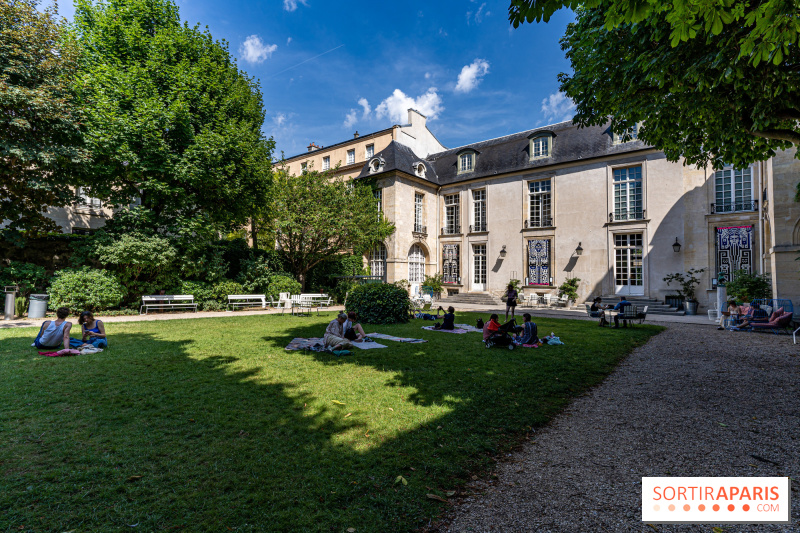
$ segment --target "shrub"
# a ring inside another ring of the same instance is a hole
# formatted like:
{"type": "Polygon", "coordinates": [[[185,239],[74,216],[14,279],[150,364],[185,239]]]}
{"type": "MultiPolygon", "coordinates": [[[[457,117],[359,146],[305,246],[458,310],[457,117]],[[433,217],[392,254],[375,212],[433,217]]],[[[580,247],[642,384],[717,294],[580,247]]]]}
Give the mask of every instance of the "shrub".
{"type": "Polygon", "coordinates": [[[114,275],[108,271],[86,268],[77,270],[67,269],[57,272],[49,289],[50,299],[49,304],[51,308],[66,307],[75,312],[86,310],[97,311],[119,306],[126,294],[124,287],[114,275]]]}
{"type": "Polygon", "coordinates": [[[767,299],[772,297],[771,285],[768,277],[750,273],[744,270],[739,270],[734,273],[734,281],[726,283],[726,287],[728,296],[742,302],[751,302],[756,299],[767,299]]]}
{"type": "Polygon", "coordinates": [[[681,289],[677,291],[678,295],[685,298],[688,302],[697,302],[695,295],[697,286],[702,281],[695,275],[703,273],[706,269],[705,268],[697,269],[691,268],[684,274],[679,272],[679,273],[670,274],[663,278],[663,281],[667,282],[668,287],[674,280],[681,288],[681,289]]]}
{"type": "Polygon", "coordinates": [[[277,298],[280,292],[288,292],[295,295],[300,293],[302,289],[301,284],[293,278],[285,275],[273,275],[270,279],[266,294],[272,298],[277,298]]]}
{"type": "Polygon", "coordinates": [[[267,294],[270,279],[274,274],[270,268],[269,260],[265,257],[261,256],[250,260],[246,260],[241,263],[241,270],[236,280],[242,285],[246,294],[267,294]]]}
{"type": "Polygon", "coordinates": [[[21,317],[25,314],[28,300],[24,296],[20,296],[15,298],[15,314],[17,317],[21,317]]]}
{"type": "Polygon", "coordinates": [[[169,294],[176,295],[193,295],[196,302],[203,302],[214,298],[213,288],[211,284],[199,281],[180,281],[166,292],[169,294]]]}
{"type": "Polygon", "coordinates": [[[569,300],[575,301],[578,297],[577,289],[581,280],[580,278],[567,278],[558,289],[558,296],[561,297],[565,295],[567,296],[569,300]]]}
{"type": "Polygon", "coordinates": [[[22,296],[29,296],[35,288],[44,288],[48,278],[46,274],[45,268],[30,263],[15,261],[10,261],[8,265],[4,267],[0,267],[0,285],[17,285],[22,296]]]}
{"type": "Polygon", "coordinates": [[[401,288],[393,284],[367,284],[356,287],[349,293],[345,307],[348,312],[355,311],[361,321],[373,324],[387,324],[408,322],[411,304],[408,293],[401,288]]]}
{"type": "Polygon", "coordinates": [[[426,276],[423,282],[421,289],[423,293],[428,293],[432,295],[439,295],[443,290],[443,275],[440,273],[438,273],[433,276],[426,276]]]}
{"type": "Polygon", "coordinates": [[[363,257],[359,255],[348,255],[342,254],[321,263],[310,270],[306,277],[306,287],[310,287],[315,292],[330,293],[339,302],[343,302],[347,293],[358,284],[351,279],[343,279],[343,277],[365,274],[363,257]]]}
{"type": "Polygon", "coordinates": [[[230,295],[243,294],[244,290],[241,284],[231,280],[225,280],[213,285],[212,292],[212,298],[218,302],[225,304],[227,304],[227,296],[230,295]]]}
{"type": "Polygon", "coordinates": [[[219,311],[225,309],[225,305],[216,300],[208,300],[201,303],[201,309],[207,311],[219,311]]]}
{"type": "Polygon", "coordinates": [[[120,280],[128,290],[132,297],[137,297],[142,294],[152,294],[169,285],[176,277],[175,264],[178,254],[176,248],[165,238],[157,236],[147,236],[135,233],[120,236],[118,239],[99,246],[96,251],[96,256],[102,264],[110,266],[117,274],[120,280]]]}

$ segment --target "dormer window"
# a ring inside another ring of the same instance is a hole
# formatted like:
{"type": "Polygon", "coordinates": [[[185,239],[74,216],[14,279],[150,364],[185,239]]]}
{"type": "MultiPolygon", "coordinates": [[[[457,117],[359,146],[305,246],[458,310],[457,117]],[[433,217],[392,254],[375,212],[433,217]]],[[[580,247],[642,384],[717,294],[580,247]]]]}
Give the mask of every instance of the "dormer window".
{"type": "Polygon", "coordinates": [[[381,157],[377,157],[369,161],[369,170],[370,174],[375,173],[382,171],[384,166],[385,162],[381,157]]]}
{"type": "Polygon", "coordinates": [[[475,167],[475,152],[470,151],[459,154],[458,159],[458,172],[463,173],[472,172],[475,167]]]}
{"type": "Polygon", "coordinates": [[[414,165],[414,173],[419,177],[425,177],[426,169],[426,168],[424,164],[425,163],[419,162],[414,165]]]}
{"type": "Polygon", "coordinates": [[[552,153],[553,141],[553,135],[549,133],[537,134],[530,139],[530,160],[550,157],[552,153]]]}
{"type": "Polygon", "coordinates": [[[621,144],[638,140],[639,123],[635,123],[631,128],[626,131],[622,133],[613,133],[613,144],[621,144]]]}

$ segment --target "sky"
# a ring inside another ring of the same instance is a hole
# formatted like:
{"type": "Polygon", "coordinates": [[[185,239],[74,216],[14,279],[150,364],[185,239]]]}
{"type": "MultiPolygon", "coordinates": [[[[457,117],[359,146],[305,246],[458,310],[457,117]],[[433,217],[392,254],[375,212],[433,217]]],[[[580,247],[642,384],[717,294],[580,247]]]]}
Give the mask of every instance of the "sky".
{"type": "MultiPolygon", "coordinates": [[[[574,14],[561,10],[546,24],[528,24],[515,29],[508,23],[508,1],[477,0],[382,2],[304,0],[177,0],[182,20],[208,28],[215,39],[227,41],[240,69],[260,81],[266,114],[263,132],[276,140],[276,158],[303,153],[310,142],[326,146],[352,138],[356,130],[362,135],[407,122],[407,108],[413,107],[428,117],[427,125],[443,145],[450,148],[570,119],[575,107],[558,90],[557,74],[571,70],[558,41],[574,14]]],[[[70,0],[59,1],[59,13],[71,20],[75,11],[70,0]]]]}

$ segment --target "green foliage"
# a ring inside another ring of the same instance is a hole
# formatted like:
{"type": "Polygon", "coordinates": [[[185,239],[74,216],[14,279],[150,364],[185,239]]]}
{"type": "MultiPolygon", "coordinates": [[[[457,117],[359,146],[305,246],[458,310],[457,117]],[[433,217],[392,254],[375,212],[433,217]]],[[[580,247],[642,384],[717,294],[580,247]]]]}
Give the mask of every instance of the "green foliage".
{"type": "Polygon", "coordinates": [[[364,183],[334,179],[329,172],[307,171],[298,176],[291,176],[281,170],[275,176],[273,204],[274,225],[278,247],[292,273],[296,275],[305,288],[308,274],[311,268],[340,254],[350,252],[359,254],[374,246],[393,233],[394,227],[377,210],[371,187],[364,183]]]}
{"type": "Polygon", "coordinates": [[[581,279],[576,277],[572,277],[565,280],[560,286],[558,290],[558,296],[561,297],[565,295],[567,296],[569,300],[575,301],[578,297],[578,293],[577,290],[579,286],[581,279]]]}
{"type": "Polygon", "coordinates": [[[0,221],[4,221],[9,235],[18,230],[44,231],[57,229],[53,220],[45,216],[46,206],[66,206],[77,200],[72,186],[84,184],[75,176],[76,169],[86,161],[86,153],[81,147],[80,123],[82,118],[71,87],[77,66],[78,49],[65,30],[65,20],[57,16],[57,7],[52,5],[40,10],[37,0],[0,1],[0,110],[0,130],[2,134],[0,145],[0,181],[2,188],[0,207],[0,221]]]}
{"type": "Polygon", "coordinates": [[[213,285],[212,291],[213,299],[221,303],[227,304],[227,295],[239,295],[245,292],[241,284],[231,280],[224,280],[213,285]]]}
{"type": "Polygon", "coordinates": [[[105,244],[99,245],[95,251],[95,255],[101,263],[112,268],[134,299],[145,294],[152,294],[174,282],[176,273],[174,267],[178,255],[177,251],[166,238],[155,236],[146,236],[139,234],[123,235],[116,240],[110,240],[105,244]]]}
{"type": "Polygon", "coordinates": [[[270,277],[269,286],[268,284],[266,294],[272,298],[277,299],[281,292],[287,292],[296,295],[301,293],[302,289],[301,284],[293,278],[289,276],[277,274],[270,277]]]}
{"type": "Polygon", "coordinates": [[[233,239],[219,241],[218,245],[222,252],[222,259],[228,266],[227,270],[223,275],[231,279],[236,279],[240,274],[246,264],[254,259],[253,251],[248,245],[247,241],[242,238],[237,238],[233,239]]]}
{"type": "Polygon", "coordinates": [[[734,272],[733,279],[725,284],[728,296],[735,299],[739,302],[751,302],[757,299],[767,299],[772,297],[772,293],[771,284],[769,276],[765,275],[752,274],[745,270],[738,270],[734,272]]]}
{"type": "Polygon", "coordinates": [[[432,276],[426,275],[421,288],[423,292],[429,292],[435,295],[440,294],[443,290],[443,276],[441,273],[437,273],[432,276]]]}
{"type": "Polygon", "coordinates": [[[15,261],[11,261],[5,266],[0,266],[0,285],[17,285],[22,296],[28,296],[32,293],[34,289],[43,289],[49,279],[44,268],[31,263],[15,261]]]}
{"type": "Polygon", "coordinates": [[[77,0],[73,28],[84,47],[76,85],[86,109],[85,141],[93,159],[85,171],[98,179],[88,192],[91,196],[106,199],[113,205],[126,206],[139,197],[141,210],[149,216],[153,227],[183,233],[183,238],[236,229],[262,210],[269,200],[272,141],[265,138],[261,130],[265,117],[259,84],[237,68],[225,42],[215,41],[209,32],[181,23],[177,6],[170,0],[144,0],[106,1],[77,0]]]}
{"type": "Polygon", "coordinates": [[[522,283],[521,285],[521,280],[515,279],[511,279],[508,284],[512,286],[514,290],[518,291],[521,289],[522,283]]]}
{"type": "Polygon", "coordinates": [[[192,295],[195,302],[205,302],[205,301],[214,299],[214,293],[212,285],[206,282],[198,281],[189,281],[183,280],[178,282],[165,292],[168,294],[175,295],[192,295]]]}
{"type": "Polygon", "coordinates": [[[243,287],[244,293],[249,294],[267,294],[271,277],[275,274],[271,271],[269,260],[265,257],[261,256],[253,259],[245,260],[240,263],[240,271],[237,280],[243,287]]]}
{"type": "Polygon", "coordinates": [[[226,305],[221,303],[216,300],[207,300],[200,303],[199,308],[206,311],[220,311],[226,309],[226,305]]]}
{"type": "Polygon", "coordinates": [[[363,255],[339,254],[317,265],[308,272],[306,287],[311,287],[310,291],[330,294],[340,303],[344,301],[348,292],[358,285],[356,281],[342,278],[348,276],[365,275],[363,255]]]}
{"type": "Polygon", "coordinates": [[[402,279],[394,282],[393,284],[402,289],[406,291],[408,291],[409,290],[411,285],[410,284],[407,279],[402,279]]]}
{"type": "Polygon", "coordinates": [[[669,285],[673,282],[675,282],[681,287],[680,290],[676,291],[679,296],[690,302],[697,302],[695,295],[696,287],[702,281],[695,275],[703,273],[706,269],[705,268],[697,269],[691,268],[685,273],[676,273],[668,275],[662,279],[669,285]]]}
{"type": "Polygon", "coordinates": [[[21,296],[15,297],[15,315],[18,317],[22,317],[26,313],[28,301],[27,297],[21,296]]]}
{"type": "Polygon", "coordinates": [[[119,306],[126,294],[125,289],[116,277],[110,272],[86,267],[78,270],[68,269],[57,272],[54,277],[48,292],[50,296],[49,308],[67,307],[74,312],[79,312],[85,310],[103,310],[113,307],[119,306]]]}
{"type": "Polygon", "coordinates": [[[356,312],[359,320],[371,324],[388,324],[408,322],[411,306],[410,298],[407,292],[394,284],[365,284],[354,288],[347,297],[346,310],[356,312]]]}

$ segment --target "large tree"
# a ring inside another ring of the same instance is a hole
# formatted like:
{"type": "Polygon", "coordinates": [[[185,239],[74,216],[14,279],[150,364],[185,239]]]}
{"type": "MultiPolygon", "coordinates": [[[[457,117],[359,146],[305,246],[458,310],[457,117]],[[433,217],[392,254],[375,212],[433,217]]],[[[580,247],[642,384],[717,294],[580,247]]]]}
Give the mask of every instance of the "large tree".
{"type": "Polygon", "coordinates": [[[37,9],[38,0],[7,0],[0,3],[0,222],[15,230],[31,230],[40,231],[56,229],[55,223],[44,215],[49,206],[64,206],[76,201],[74,186],[79,184],[75,174],[78,164],[85,162],[86,152],[81,148],[80,109],[75,105],[72,84],[77,66],[78,48],[65,31],[63,19],[59,19],[54,6],[41,11],[37,9]]]}
{"type": "Polygon", "coordinates": [[[394,232],[394,225],[388,222],[377,209],[371,186],[361,182],[345,181],[335,178],[328,172],[307,171],[296,177],[281,170],[275,174],[275,188],[272,219],[278,249],[305,289],[306,274],[315,265],[346,252],[362,253],[372,248],[394,232]]]}
{"type": "Polygon", "coordinates": [[[509,16],[515,26],[524,21],[547,20],[554,11],[562,7],[575,8],[577,21],[569,25],[561,44],[573,67],[573,75],[560,74],[561,90],[577,104],[576,122],[582,125],[599,125],[611,118],[613,131],[624,132],[642,121],[638,137],[664,151],[672,161],[682,157],[697,165],[731,163],[741,166],[773,156],[776,150],[800,144],[800,52],[797,45],[800,26],[796,1],[770,0],[757,5],[743,2],[713,3],[708,0],[649,1],[637,3],[620,0],[563,1],[513,0],[509,16]]]}
{"type": "Polygon", "coordinates": [[[75,26],[84,51],[78,85],[87,106],[86,143],[93,157],[87,172],[104,178],[104,185],[92,188],[91,194],[122,206],[138,198],[142,207],[136,211],[156,228],[223,231],[240,227],[269,201],[272,141],[261,134],[264,112],[259,84],[240,70],[231,58],[226,43],[214,40],[209,32],[181,23],[177,7],[171,0],[77,0],[75,26]]]}

